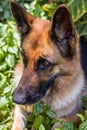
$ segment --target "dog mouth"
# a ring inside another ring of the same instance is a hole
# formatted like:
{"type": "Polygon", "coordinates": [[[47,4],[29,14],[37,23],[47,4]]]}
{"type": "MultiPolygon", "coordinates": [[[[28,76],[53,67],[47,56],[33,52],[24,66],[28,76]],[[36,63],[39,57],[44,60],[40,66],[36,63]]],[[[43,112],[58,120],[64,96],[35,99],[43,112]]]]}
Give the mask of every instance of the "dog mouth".
{"type": "Polygon", "coordinates": [[[22,105],[28,104],[29,105],[33,104],[37,102],[44,97],[48,89],[52,87],[54,83],[56,76],[51,77],[48,81],[46,81],[40,82],[40,84],[38,88],[36,90],[32,88],[28,87],[27,86],[28,90],[26,88],[25,90],[20,88],[18,88],[14,91],[13,96],[13,101],[18,104],[24,104],[22,105]]]}

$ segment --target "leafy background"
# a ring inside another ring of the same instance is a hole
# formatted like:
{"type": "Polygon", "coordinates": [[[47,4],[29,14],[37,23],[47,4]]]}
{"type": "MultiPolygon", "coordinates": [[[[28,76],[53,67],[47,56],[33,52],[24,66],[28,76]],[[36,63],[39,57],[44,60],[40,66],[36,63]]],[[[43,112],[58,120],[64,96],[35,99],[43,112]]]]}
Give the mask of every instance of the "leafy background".
{"type": "MultiPolygon", "coordinates": [[[[16,29],[16,27],[12,16],[10,12],[10,5],[9,0],[0,0],[0,130],[10,130],[13,118],[13,112],[12,110],[14,105],[12,102],[12,96],[11,96],[15,86],[12,81],[13,73],[14,68],[17,62],[18,62],[20,50],[20,37],[16,29]]],[[[17,0],[24,8],[32,14],[37,17],[40,17],[44,19],[49,19],[50,21],[52,16],[54,12],[54,11],[58,6],[62,4],[66,4],[70,9],[72,16],[73,19],[78,32],[81,38],[86,39],[87,39],[87,0],[32,0],[17,0]]],[[[42,102],[39,103],[34,105],[33,109],[33,113],[31,115],[28,119],[29,123],[28,128],[32,127],[33,130],[50,130],[51,126],[56,122],[58,122],[64,124],[64,126],[60,129],[63,130],[87,130],[87,110],[86,112],[87,106],[87,97],[83,98],[83,105],[85,108],[85,113],[84,115],[80,114],[78,114],[78,118],[79,117],[81,121],[77,129],[71,122],[65,123],[59,119],[54,119],[54,115],[55,113],[51,111],[49,107],[47,106],[42,102]],[[43,110],[43,114],[39,113],[43,110]],[[45,123],[44,121],[45,119],[45,123]]]]}

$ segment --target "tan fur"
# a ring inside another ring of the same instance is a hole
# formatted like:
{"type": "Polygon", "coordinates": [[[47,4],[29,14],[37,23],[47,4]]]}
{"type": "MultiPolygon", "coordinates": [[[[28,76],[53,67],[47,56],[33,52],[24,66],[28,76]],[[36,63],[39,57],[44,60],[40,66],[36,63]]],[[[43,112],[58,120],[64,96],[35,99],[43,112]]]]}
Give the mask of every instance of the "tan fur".
{"type": "MultiPolygon", "coordinates": [[[[75,123],[78,120],[75,114],[81,109],[81,96],[83,95],[83,91],[85,91],[84,86],[85,88],[85,80],[83,71],[80,64],[79,43],[78,45],[79,41],[78,35],[75,29],[73,28],[75,35],[70,42],[72,50],[76,50],[72,60],[70,60],[67,58],[62,57],[59,50],[54,42],[50,37],[50,35],[51,29],[53,25],[50,21],[44,20],[38,18],[34,18],[30,15],[23,11],[24,12],[26,21],[28,21],[30,29],[31,28],[32,28],[28,35],[23,40],[22,45],[22,49],[24,49],[26,53],[26,57],[28,62],[26,68],[25,68],[21,57],[18,65],[16,66],[14,74],[14,81],[16,85],[16,88],[18,85],[18,87],[22,86],[23,90],[27,83],[28,84],[34,88],[35,89],[36,89],[40,81],[46,81],[49,79],[49,75],[54,74],[60,75],[65,74],[65,75],[57,77],[52,87],[47,91],[45,95],[42,99],[46,104],[50,106],[52,110],[56,112],[56,116],[54,117],[60,117],[60,118],[65,120],[66,121],[71,121],[75,123]],[[45,71],[41,72],[37,74],[34,68],[35,64],[38,60],[40,56],[41,57],[45,58],[51,62],[55,64],[55,66],[45,71]],[[29,80],[30,82],[27,81],[29,80]]],[[[22,105],[16,105],[14,115],[14,121],[13,125],[12,130],[24,130],[26,123],[25,124],[26,120],[27,113],[32,112],[32,105],[27,105],[27,107],[22,105]]],[[[21,9],[14,0],[12,0],[12,11],[15,18],[16,16],[14,6],[14,5],[21,9]]],[[[20,29],[20,27],[19,27],[18,28],[21,34],[25,32],[26,30],[25,25],[25,27],[20,29]]],[[[59,127],[59,124],[57,124],[53,126],[52,130],[53,130],[57,127],[59,127]]],[[[68,23],[64,24],[65,29],[67,25],[68,27],[68,23]]],[[[60,39],[64,34],[62,33],[60,39]]],[[[18,22],[17,20],[15,21],[18,22]]],[[[19,26],[18,24],[16,25],[19,26]]],[[[73,22],[72,25],[73,27],[73,22]]]]}

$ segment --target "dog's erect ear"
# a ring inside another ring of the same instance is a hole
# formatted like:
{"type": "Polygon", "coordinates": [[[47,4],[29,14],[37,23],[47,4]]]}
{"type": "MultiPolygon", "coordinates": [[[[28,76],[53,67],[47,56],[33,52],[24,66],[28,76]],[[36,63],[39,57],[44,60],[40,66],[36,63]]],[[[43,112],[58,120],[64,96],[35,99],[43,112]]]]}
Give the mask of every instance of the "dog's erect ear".
{"type": "Polygon", "coordinates": [[[52,40],[56,43],[58,47],[61,52],[61,54],[65,57],[69,57],[73,56],[74,52],[74,42],[73,44],[72,40],[75,36],[75,31],[74,26],[73,24],[71,15],[68,8],[65,6],[63,5],[59,7],[54,14],[52,23],[51,36],[52,40]]]}
{"type": "Polygon", "coordinates": [[[11,0],[11,11],[14,17],[17,24],[18,29],[21,34],[22,36],[23,34],[23,36],[28,34],[32,27],[32,23],[34,19],[34,17],[22,8],[15,0],[11,0]]]}

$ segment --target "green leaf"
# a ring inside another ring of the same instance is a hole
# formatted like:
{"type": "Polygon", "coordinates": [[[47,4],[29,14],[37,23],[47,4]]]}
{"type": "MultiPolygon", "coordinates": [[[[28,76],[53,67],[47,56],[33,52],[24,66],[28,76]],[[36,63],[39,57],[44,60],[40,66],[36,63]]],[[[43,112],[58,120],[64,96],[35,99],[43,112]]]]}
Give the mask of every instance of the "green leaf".
{"type": "Polygon", "coordinates": [[[5,24],[3,25],[2,23],[2,27],[0,31],[1,35],[3,35],[3,37],[6,32],[7,28],[7,24],[5,24]]]}
{"type": "Polygon", "coordinates": [[[72,4],[69,4],[69,7],[71,11],[74,22],[75,22],[81,18],[87,11],[87,6],[84,5],[87,3],[86,0],[76,0],[70,3],[72,4]]]}
{"type": "Polygon", "coordinates": [[[83,123],[84,119],[85,120],[84,116],[81,114],[77,114],[77,115],[83,123]]]}
{"type": "Polygon", "coordinates": [[[80,24],[77,28],[77,30],[80,36],[82,36],[87,35],[87,20],[86,23],[82,24],[80,24]]]}
{"type": "Polygon", "coordinates": [[[54,124],[60,122],[58,123],[63,123],[64,121],[60,119],[56,118],[54,118],[53,120],[52,118],[51,124],[54,124]]]}
{"type": "Polygon", "coordinates": [[[87,35],[87,16],[86,18],[87,14],[87,0],[72,0],[71,4],[70,1],[67,5],[69,6],[72,16],[73,20],[74,21],[78,32],[80,36],[82,36],[87,35]]]}
{"type": "Polygon", "coordinates": [[[8,55],[5,59],[5,60],[9,67],[14,67],[15,63],[15,59],[14,55],[12,55],[8,54],[8,55]]]}
{"type": "Polygon", "coordinates": [[[1,47],[0,50],[0,62],[5,56],[5,54],[3,50],[2,49],[1,47]]]}
{"type": "Polygon", "coordinates": [[[2,47],[2,49],[4,52],[5,53],[6,53],[8,49],[8,45],[6,45],[2,47]]]}
{"type": "Polygon", "coordinates": [[[10,86],[6,87],[4,90],[4,94],[10,93],[12,89],[10,86]]]}
{"type": "Polygon", "coordinates": [[[8,48],[8,52],[14,54],[15,56],[18,52],[18,50],[17,46],[13,46],[12,48],[12,46],[8,48]]]}
{"type": "Polygon", "coordinates": [[[39,115],[35,118],[35,120],[32,127],[33,130],[38,130],[40,126],[43,122],[43,116],[39,115]]]}
{"type": "Polygon", "coordinates": [[[41,124],[39,128],[39,130],[45,130],[45,127],[41,124]]]}
{"type": "Polygon", "coordinates": [[[5,71],[7,68],[7,63],[4,63],[0,64],[0,71],[5,71]]]}
{"type": "Polygon", "coordinates": [[[1,73],[0,74],[0,88],[5,84],[7,77],[5,76],[1,73]]]}
{"type": "Polygon", "coordinates": [[[66,122],[68,123],[65,123],[63,127],[62,126],[61,130],[75,130],[74,125],[70,122],[66,122]]]}
{"type": "Polygon", "coordinates": [[[0,109],[3,105],[4,107],[8,102],[5,96],[4,96],[0,98],[0,109]]]}
{"type": "Polygon", "coordinates": [[[43,104],[40,102],[39,102],[33,105],[33,113],[36,115],[40,114],[43,109],[43,104]]]}
{"type": "Polygon", "coordinates": [[[87,120],[85,121],[84,122],[80,124],[79,129],[80,130],[87,130],[87,120]]]}
{"type": "Polygon", "coordinates": [[[35,115],[32,113],[28,115],[30,116],[27,118],[28,121],[33,123],[35,118],[35,115]]]}
{"type": "Polygon", "coordinates": [[[55,113],[49,109],[46,111],[46,115],[47,114],[49,118],[54,119],[54,117],[55,113]]]}

